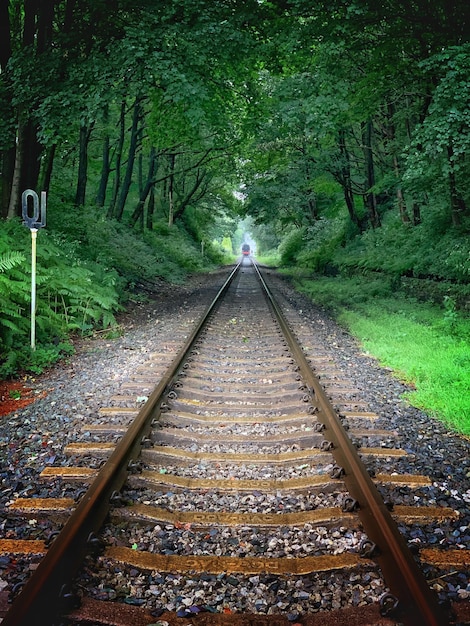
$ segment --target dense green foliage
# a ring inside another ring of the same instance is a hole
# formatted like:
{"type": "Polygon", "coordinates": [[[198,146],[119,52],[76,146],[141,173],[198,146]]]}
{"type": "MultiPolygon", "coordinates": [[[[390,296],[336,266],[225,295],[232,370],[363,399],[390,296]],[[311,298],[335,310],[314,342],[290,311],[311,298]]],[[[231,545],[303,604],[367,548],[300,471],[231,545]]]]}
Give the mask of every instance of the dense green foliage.
{"type": "Polygon", "coordinates": [[[189,271],[203,271],[206,264],[221,262],[229,238],[236,254],[248,230],[256,240],[258,254],[278,255],[281,264],[314,273],[349,276],[374,273],[385,289],[419,276],[425,285],[437,279],[441,288],[419,289],[444,303],[451,287],[456,309],[464,308],[470,269],[469,229],[470,121],[468,86],[470,77],[469,8],[467,0],[405,1],[340,0],[312,2],[305,0],[180,0],[98,0],[42,2],[11,0],[0,5],[0,219],[10,220],[0,226],[0,360],[5,372],[14,370],[15,355],[27,345],[28,273],[28,232],[13,221],[21,215],[21,193],[26,189],[48,192],[48,227],[38,235],[38,336],[40,347],[59,344],[69,331],[82,332],[114,324],[114,316],[134,288],[168,278],[181,282],[189,271]]]}
{"type": "Polygon", "coordinates": [[[157,290],[156,278],[182,283],[188,272],[203,271],[212,263],[224,261],[223,253],[218,249],[209,247],[204,258],[186,231],[177,227],[170,229],[163,223],[144,239],[117,222],[96,218],[95,212],[76,214],[75,220],[63,224],[55,223],[53,230],[45,229],[38,233],[37,242],[36,351],[29,348],[31,293],[31,238],[28,230],[16,219],[0,224],[0,298],[2,314],[0,318],[0,376],[8,376],[20,369],[37,372],[50,362],[71,351],[72,347],[68,340],[70,334],[86,334],[98,329],[106,330],[109,335],[119,331],[115,317],[121,309],[139,295],[139,287],[157,290]]]}

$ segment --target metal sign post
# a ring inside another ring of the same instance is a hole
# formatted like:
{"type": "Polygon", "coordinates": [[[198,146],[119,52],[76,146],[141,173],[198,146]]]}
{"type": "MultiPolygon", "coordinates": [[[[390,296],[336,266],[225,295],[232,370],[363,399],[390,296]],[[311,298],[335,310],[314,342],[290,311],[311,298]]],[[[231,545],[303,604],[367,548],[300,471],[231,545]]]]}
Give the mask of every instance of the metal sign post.
{"type": "Polygon", "coordinates": [[[36,313],[36,242],[38,229],[46,226],[46,192],[41,192],[41,206],[39,207],[39,199],[37,194],[34,190],[26,189],[22,195],[22,211],[23,223],[30,229],[32,242],[31,281],[31,347],[34,352],[35,348],[35,331],[36,325],[35,321],[36,313]],[[32,204],[33,216],[29,216],[29,208],[32,204]],[[41,212],[41,218],[39,221],[39,208],[41,212]]]}

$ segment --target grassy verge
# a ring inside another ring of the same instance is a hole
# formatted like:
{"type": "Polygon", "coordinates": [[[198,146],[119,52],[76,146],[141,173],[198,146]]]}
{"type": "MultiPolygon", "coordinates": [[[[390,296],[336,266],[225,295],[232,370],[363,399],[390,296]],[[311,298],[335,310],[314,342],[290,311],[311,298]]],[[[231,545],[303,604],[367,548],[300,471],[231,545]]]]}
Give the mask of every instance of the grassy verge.
{"type": "Polygon", "coordinates": [[[448,299],[443,306],[420,302],[401,293],[392,293],[388,285],[382,280],[375,281],[357,277],[351,278],[296,279],[297,287],[315,302],[332,310],[338,321],[360,340],[365,350],[382,364],[393,369],[399,378],[411,384],[415,390],[405,395],[408,401],[413,405],[444,421],[447,425],[466,435],[470,435],[470,319],[457,311],[452,300],[448,299]]]}

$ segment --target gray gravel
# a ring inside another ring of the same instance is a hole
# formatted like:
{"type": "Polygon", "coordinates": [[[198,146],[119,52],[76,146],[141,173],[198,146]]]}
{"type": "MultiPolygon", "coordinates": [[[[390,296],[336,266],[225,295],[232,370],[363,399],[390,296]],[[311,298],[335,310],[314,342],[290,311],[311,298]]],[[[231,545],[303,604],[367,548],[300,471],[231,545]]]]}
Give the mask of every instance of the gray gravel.
{"type": "MultiPolygon", "coordinates": [[[[148,358],[157,345],[171,347],[183,339],[221,284],[221,275],[214,275],[198,281],[192,288],[175,289],[149,304],[137,305],[122,320],[122,336],[112,340],[102,337],[77,341],[77,355],[29,383],[39,395],[45,391],[47,395],[30,406],[2,418],[0,478],[1,482],[0,509],[18,497],[51,495],[50,485],[42,486],[37,477],[46,465],[73,465],[77,459],[63,455],[64,444],[91,439],[81,430],[85,421],[108,422],[97,413],[148,358]]],[[[380,487],[385,496],[403,504],[434,503],[460,512],[459,520],[434,526],[404,526],[400,528],[410,543],[470,549],[470,443],[421,411],[409,406],[401,397],[408,388],[363,352],[357,342],[320,310],[273,277],[272,286],[287,299],[289,318],[299,337],[319,337],[311,344],[312,355],[318,342],[340,368],[346,368],[352,386],[361,391],[361,397],[380,418],[376,426],[397,433],[385,445],[404,448],[410,456],[390,463],[390,470],[431,476],[432,487],[419,489],[380,487]]],[[[217,611],[228,605],[243,611],[299,614],[308,610],[328,609],[376,601],[384,589],[379,573],[372,568],[352,573],[347,585],[334,573],[280,580],[269,576],[252,577],[207,575],[204,580],[176,575],[166,577],[110,565],[107,575],[96,588],[95,597],[106,599],[124,598],[153,607],[156,613],[161,609],[180,609],[203,603],[217,611]]],[[[184,529],[173,529],[169,539],[160,525],[136,527],[132,539],[138,547],[171,553],[189,553],[196,546],[203,553],[281,556],[322,553],[332,541],[338,551],[352,549],[360,541],[361,533],[352,534],[345,529],[303,528],[296,543],[292,541],[293,529],[285,528],[277,538],[249,527],[242,532],[243,547],[230,530],[218,530],[206,539],[184,529]]],[[[185,493],[148,492],[148,503],[172,510],[205,509],[216,511],[253,512],[276,511],[280,495],[265,496],[250,493],[244,500],[235,494],[192,495],[189,505],[185,493]]],[[[0,538],[44,538],[50,529],[50,523],[13,522],[6,518],[0,525],[0,538]]],[[[311,510],[321,506],[341,506],[335,494],[294,494],[291,503],[284,498],[282,509],[311,510]]],[[[434,585],[442,598],[470,598],[469,576],[449,574],[434,585]]],[[[26,577],[29,563],[20,559],[15,569],[7,556],[0,559],[0,591],[26,577]]],[[[58,483],[53,486],[53,496],[75,496],[79,488],[58,483]]],[[[246,433],[244,425],[227,425],[227,432],[237,436],[246,433]]],[[[256,477],[257,466],[246,466],[241,471],[243,477],[256,477]]],[[[201,477],[214,476],[214,467],[201,464],[201,477]]],[[[366,466],[374,472],[379,461],[367,457],[366,466]]],[[[184,475],[187,469],[165,466],[166,471],[184,475]]],[[[292,477],[304,475],[309,469],[293,467],[292,477]]],[[[444,573],[428,568],[427,577],[436,579],[444,573]]],[[[278,452],[294,449],[280,445],[269,450],[278,452]]],[[[217,477],[225,478],[224,467],[219,467],[217,477]]],[[[280,433],[270,427],[259,434],[280,433]]],[[[202,426],[192,428],[194,432],[205,433],[202,426]]],[[[110,532],[109,541],[116,542],[116,535],[110,532]]],[[[384,460],[380,459],[380,471],[384,472],[384,460]]],[[[282,425],[283,432],[290,432],[288,425],[282,425]]],[[[252,452],[264,450],[261,444],[252,452]]]]}

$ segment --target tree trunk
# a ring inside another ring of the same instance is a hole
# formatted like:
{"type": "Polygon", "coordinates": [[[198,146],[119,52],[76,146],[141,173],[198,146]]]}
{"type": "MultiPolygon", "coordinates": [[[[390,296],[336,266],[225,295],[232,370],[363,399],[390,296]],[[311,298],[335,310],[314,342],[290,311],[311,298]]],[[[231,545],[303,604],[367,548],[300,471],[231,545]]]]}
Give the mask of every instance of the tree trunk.
{"type": "Polygon", "coordinates": [[[156,165],[157,161],[156,156],[156,150],[153,146],[150,151],[149,160],[149,167],[147,179],[140,192],[139,201],[131,217],[130,222],[131,226],[135,226],[135,225],[139,219],[143,219],[144,209],[145,202],[151,190],[154,186],[154,182],[156,170],[156,165]]]}
{"type": "Polygon", "coordinates": [[[50,184],[52,176],[53,166],[56,150],[56,144],[53,144],[47,151],[45,160],[42,166],[41,173],[41,177],[39,186],[39,190],[48,192],[50,188],[50,184]]]}
{"type": "Polygon", "coordinates": [[[354,224],[359,225],[359,220],[355,209],[354,196],[352,189],[349,152],[346,145],[346,137],[344,129],[339,131],[339,147],[342,161],[341,162],[340,182],[343,188],[343,192],[350,219],[354,224]]]}
{"type": "MultiPolygon", "coordinates": [[[[48,48],[52,35],[52,29],[55,3],[38,0],[24,0],[24,18],[23,45],[32,47],[35,55],[39,55],[48,48]]],[[[37,189],[40,170],[40,159],[44,146],[38,141],[38,125],[30,116],[29,111],[19,110],[18,117],[25,115],[22,124],[22,139],[23,145],[22,154],[17,161],[20,165],[20,193],[28,188],[37,189]]]]}
{"type": "Polygon", "coordinates": [[[122,218],[125,205],[132,180],[135,159],[139,136],[139,124],[141,116],[141,104],[142,98],[141,96],[137,96],[134,103],[134,108],[127,164],[126,171],[116,207],[116,218],[120,221],[122,218]]]}
{"type": "MultiPolygon", "coordinates": [[[[196,175],[194,183],[192,187],[184,199],[183,202],[179,203],[178,208],[173,215],[173,221],[175,221],[181,217],[187,207],[194,198],[197,191],[201,188],[202,184],[207,178],[207,172],[198,169],[196,175]]],[[[201,199],[205,194],[207,190],[207,183],[202,189],[198,196],[196,201],[201,199]]]]}
{"type": "MultiPolygon", "coordinates": [[[[15,167],[15,158],[14,133],[9,137],[2,137],[5,146],[0,152],[1,165],[0,168],[0,218],[6,218],[8,214],[13,174],[15,167]]],[[[0,72],[3,76],[2,84],[5,90],[4,98],[10,108],[12,107],[11,102],[11,95],[8,91],[7,81],[5,78],[5,70],[12,53],[11,47],[9,2],[2,0],[0,2],[0,72]]]]}
{"type": "Polygon", "coordinates": [[[143,155],[141,151],[139,152],[138,161],[138,182],[139,198],[142,194],[144,185],[143,178],[143,155]]]}
{"type": "Polygon", "coordinates": [[[102,165],[101,172],[100,181],[96,197],[96,203],[98,207],[104,207],[105,202],[106,198],[106,194],[109,177],[111,171],[110,162],[110,144],[109,135],[106,134],[103,140],[102,159],[102,165]]]}
{"type": "Polygon", "coordinates": [[[20,193],[26,189],[37,189],[40,169],[40,158],[43,148],[39,142],[37,136],[38,127],[36,123],[29,119],[27,119],[23,127],[23,158],[20,159],[20,193]]]}
{"type": "Polygon", "coordinates": [[[75,200],[75,206],[79,207],[84,206],[86,197],[87,172],[88,164],[88,147],[93,125],[88,126],[83,122],[80,127],[79,150],[79,163],[77,181],[77,186],[75,200]]]}
{"type": "Polygon", "coordinates": [[[108,218],[114,217],[115,209],[120,186],[122,154],[123,150],[125,134],[125,119],[126,103],[124,99],[121,103],[120,118],[119,126],[120,130],[117,148],[116,151],[116,157],[115,176],[111,201],[108,210],[108,218]]]}
{"type": "Polygon", "coordinates": [[[170,172],[170,176],[168,182],[168,204],[169,208],[168,215],[168,224],[171,228],[174,222],[174,179],[175,161],[176,157],[174,153],[169,155],[170,172]]]}
{"type": "Polygon", "coordinates": [[[369,119],[366,123],[362,124],[362,137],[365,162],[366,176],[365,203],[369,218],[372,228],[381,227],[380,218],[377,211],[377,206],[376,195],[372,190],[375,185],[375,175],[373,154],[372,147],[372,138],[373,130],[372,121],[369,119]]]}
{"type": "Polygon", "coordinates": [[[397,157],[393,154],[393,163],[395,176],[397,180],[396,194],[398,207],[400,216],[402,223],[406,224],[410,223],[410,217],[409,217],[405,201],[404,200],[403,191],[399,182],[400,176],[399,166],[397,157]]]}
{"type": "Polygon", "coordinates": [[[77,0],[67,0],[65,6],[63,25],[63,32],[67,34],[71,32],[73,27],[74,21],[74,10],[77,0]]]}
{"type": "MultiPolygon", "coordinates": [[[[95,201],[98,207],[104,207],[109,177],[111,171],[110,162],[110,141],[108,132],[107,131],[103,140],[102,155],[102,163],[100,181],[95,201]]],[[[103,117],[106,126],[109,118],[109,108],[107,104],[105,107],[103,117]]]]}
{"type": "Polygon", "coordinates": [[[12,218],[21,216],[22,212],[20,197],[23,190],[20,189],[21,183],[21,168],[24,157],[25,142],[24,141],[23,124],[19,121],[18,128],[17,143],[16,147],[14,169],[12,177],[11,190],[7,217],[10,219],[12,218]]]}
{"type": "Polygon", "coordinates": [[[148,230],[153,230],[153,219],[155,208],[155,187],[153,184],[150,191],[147,208],[146,226],[148,230]]]}
{"type": "Polygon", "coordinates": [[[318,219],[318,215],[316,199],[313,190],[308,190],[307,192],[309,196],[308,202],[307,204],[308,208],[309,218],[311,218],[312,222],[314,222],[318,219]]]}
{"type": "Polygon", "coordinates": [[[52,38],[54,11],[54,2],[48,1],[40,1],[38,10],[37,29],[38,33],[37,38],[37,51],[40,53],[46,50],[52,38]]]}
{"type": "Polygon", "coordinates": [[[312,175],[310,164],[310,159],[306,155],[306,150],[303,145],[302,152],[304,159],[304,170],[307,187],[305,192],[306,198],[306,206],[307,218],[309,222],[315,222],[318,218],[317,202],[316,197],[314,190],[311,185],[312,175]]]}
{"type": "Polygon", "coordinates": [[[396,195],[399,212],[402,223],[410,223],[410,218],[408,214],[401,184],[401,177],[398,157],[394,146],[396,137],[396,133],[394,121],[395,109],[393,103],[388,103],[388,122],[387,135],[391,144],[391,148],[394,172],[396,180],[396,195]]]}
{"type": "Polygon", "coordinates": [[[36,33],[36,23],[37,13],[39,6],[39,0],[24,0],[23,7],[24,5],[24,15],[23,38],[23,44],[26,46],[34,44],[36,33]]]}

